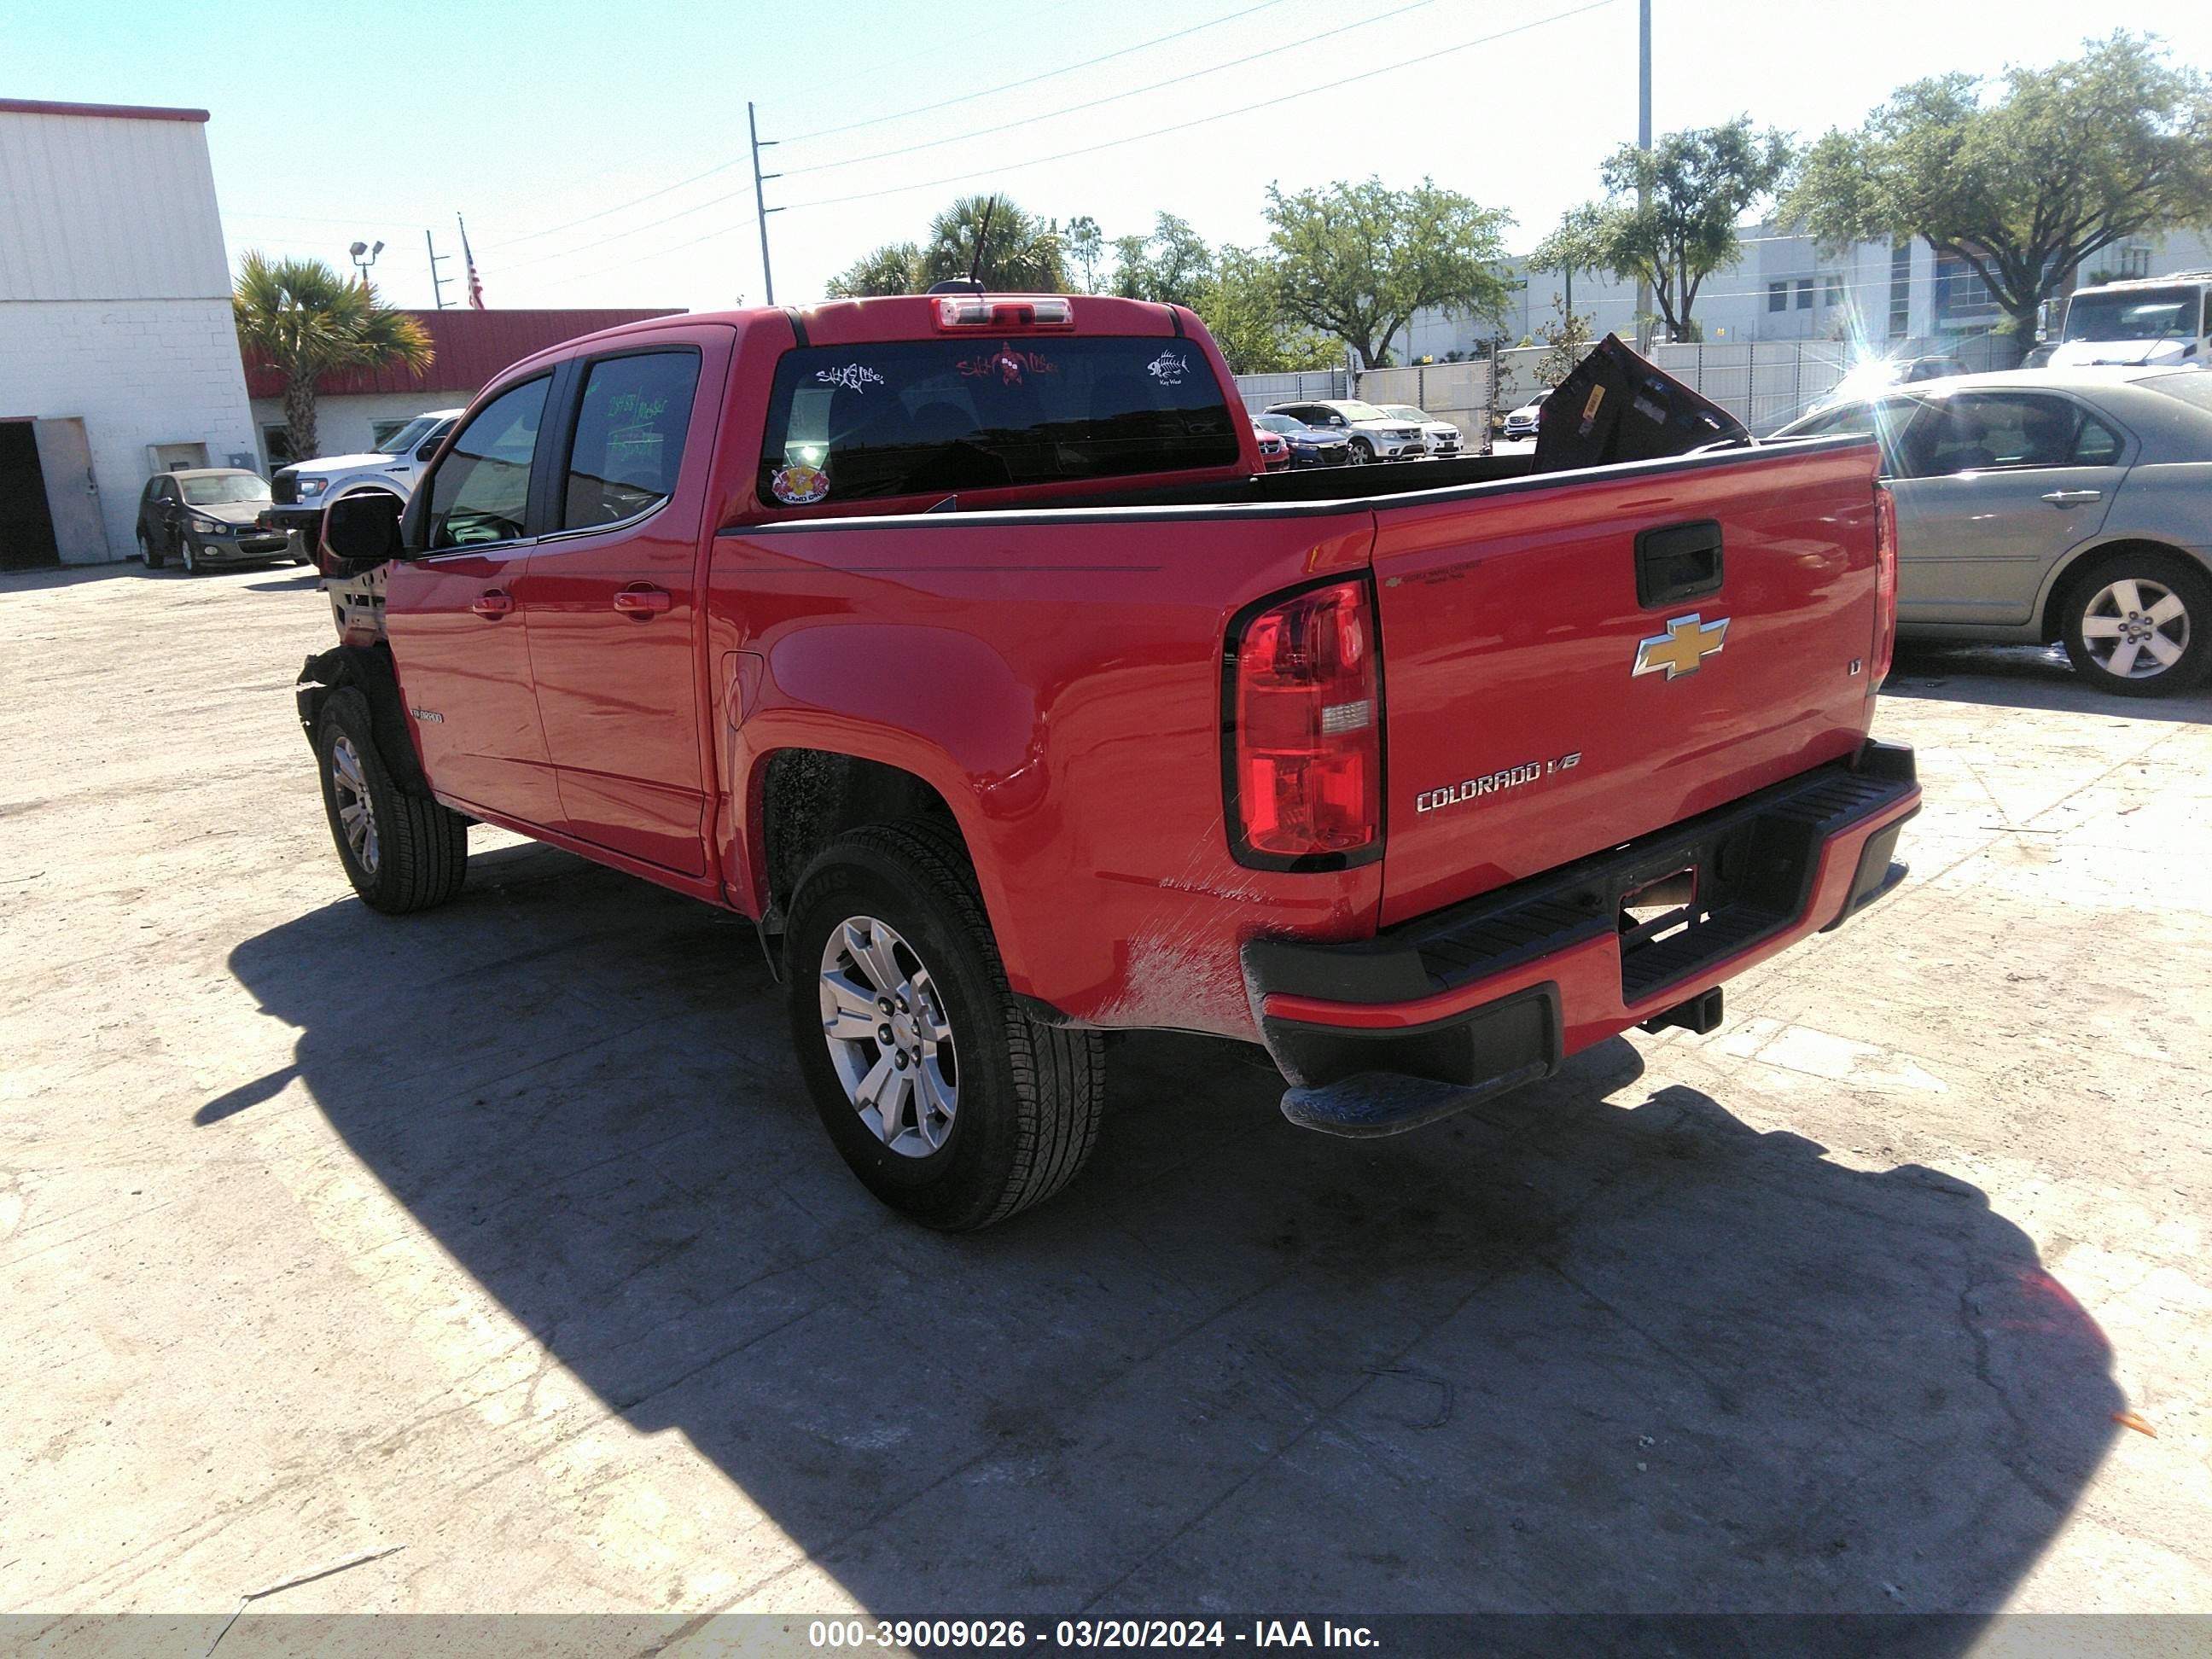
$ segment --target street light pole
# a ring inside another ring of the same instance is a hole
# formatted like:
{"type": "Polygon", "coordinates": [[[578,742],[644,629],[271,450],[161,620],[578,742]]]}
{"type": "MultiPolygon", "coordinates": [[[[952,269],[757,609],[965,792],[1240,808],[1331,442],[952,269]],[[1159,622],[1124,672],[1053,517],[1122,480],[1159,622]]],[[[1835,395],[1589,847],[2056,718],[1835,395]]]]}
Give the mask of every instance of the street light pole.
{"type": "MultiPolygon", "coordinates": [[[[1639,100],[1638,144],[1639,150],[1648,154],[1652,147],[1651,38],[1651,0],[1639,0],[1638,86],[1639,100]]],[[[1648,276],[1639,277],[1637,301],[1637,329],[1639,349],[1649,349],[1654,326],[1650,320],[1652,312],[1652,289],[1648,276]]],[[[1649,190],[1639,185],[1638,208],[1640,215],[1649,209],[1649,190]]]]}
{"type": "Polygon", "coordinates": [[[775,302],[766,217],[771,210],[765,206],[763,187],[765,179],[781,176],[777,173],[762,173],[760,163],[760,150],[765,147],[772,147],[777,141],[762,141],[758,137],[753,103],[748,100],[748,123],[756,189],[756,201],[763,271],[763,282],[767,303],[772,307],[775,302]]]}

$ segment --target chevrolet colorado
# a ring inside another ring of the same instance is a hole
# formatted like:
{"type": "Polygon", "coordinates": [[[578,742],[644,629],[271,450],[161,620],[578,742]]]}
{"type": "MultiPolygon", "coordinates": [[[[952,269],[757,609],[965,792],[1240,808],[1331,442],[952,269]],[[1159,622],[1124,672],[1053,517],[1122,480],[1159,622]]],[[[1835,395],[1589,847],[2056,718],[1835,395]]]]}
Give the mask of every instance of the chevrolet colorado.
{"type": "Polygon", "coordinates": [[[1847,438],[1757,450],[1734,421],[1609,340],[1547,401],[1537,453],[1386,469],[1266,474],[1224,358],[1188,309],[1115,298],[951,293],[653,320],[571,342],[514,366],[481,392],[406,507],[368,495],[333,504],[320,550],[343,639],[304,669],[298,696],[339,858],[361,898],[385,912],[419,911],[460,892],[471,821],[500,824],[753,919],[785,987],[799,1066],[832,1140],[864,1183],[907,1215],[945,1229],[981,1227],[1053,1194],[1082,1165],[1100,1132],[1103,1032],[1170,1026],[1262,1044],[1285,1076],[1290,1118],[1336,1133],[1391,1133],[1549,1073],[1567,1056],[1634,1025],[1712,1027],[1723,981],[1888,891],[1899,829],[1918,803],[1911,750],[1867,738],[1893,633],[1894,529],[1869,442],[1847,438]]]}

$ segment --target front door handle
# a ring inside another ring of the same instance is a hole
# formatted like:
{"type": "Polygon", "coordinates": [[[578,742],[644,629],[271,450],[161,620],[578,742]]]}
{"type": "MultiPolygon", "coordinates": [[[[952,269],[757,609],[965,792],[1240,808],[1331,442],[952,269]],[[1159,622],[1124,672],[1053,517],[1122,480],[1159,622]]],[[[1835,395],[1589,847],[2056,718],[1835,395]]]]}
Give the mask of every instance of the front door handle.
{"type": "Polygon", "coordinates": [[[662,589],[642,583],[617,592],[612,598],[612,609],[622,613],[641,617],[668,611],[672,603],[671,593],[662,589]]]}
{"type": "Polygon", "coordinates": [[[2101,499],[2101,490],[2085,489],[2061,489],[2044,494],[2040,499],[2058,507],[2069,507],[2094,501],[2101,499]]]}
{"type": "Polygon", "coordinates": [[[514,602],[510,595],[501,590],[493,589],[481,593],[472,603],[471,608],[476,614],[489,619],[498,619],[510,613],[514,608],[514,602]]]}

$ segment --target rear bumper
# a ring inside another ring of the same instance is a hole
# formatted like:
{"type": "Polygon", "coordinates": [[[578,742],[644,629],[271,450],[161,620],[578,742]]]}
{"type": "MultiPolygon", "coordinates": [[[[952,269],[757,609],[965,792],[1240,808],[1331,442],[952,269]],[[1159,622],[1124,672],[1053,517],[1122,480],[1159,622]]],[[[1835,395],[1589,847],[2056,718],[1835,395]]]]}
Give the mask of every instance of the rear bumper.
{"type": "Polygon", "coordinates": [[[1637,1024],[1688,1024],[1706,1030],[1717,1017],[1719,983],[1814,932],[1833,928],[1891,890],[1905,872],[1893,859],[1899,828],[1918,810],[1920,793],[1910,748],[1869,741],[1852,760],[1822,766],[1696,818],[1351,944],[1255,939],[1243,948],[1243,969],[1266,1045],[1290,1084],[1284,1111],[1305,1126],[1348,1134],[1394,1133],[1549,1074],[1569,1055],[1637,1024]],[[1695,872],[1690,901],[1632,929],[1623,925],[1623,900],[1683,872],[1695,872]]]}

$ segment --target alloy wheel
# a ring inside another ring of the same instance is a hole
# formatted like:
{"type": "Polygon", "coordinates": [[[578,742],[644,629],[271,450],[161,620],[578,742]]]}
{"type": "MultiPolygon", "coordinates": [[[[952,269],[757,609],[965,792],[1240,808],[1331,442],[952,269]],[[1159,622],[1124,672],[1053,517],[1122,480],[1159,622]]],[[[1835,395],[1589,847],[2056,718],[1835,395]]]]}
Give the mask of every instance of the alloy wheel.
{"type": "Polygon", "coordinates": [[[952,1131],[958,1103],[959,1072],[953,1032],[929,971],[910,944],[885,923],[867,915],[855,915],[830,931],[820,963],[819,998],[823,1031],[836,1075],[861,1121],[891,1151],[908,1158],[925,1158],[941,1149],[952,1131]]]}
{"type": "Polygon", "coordinates": [[[356,863],[365,875],[374,877],[379,867],[380,848],[376,822],[360,756],[350,738],[342,732],[336,737],[331,750],[330,768],[340,827],[356,863]]]}
{"type": "Polygon", "coordinates": [[[2126,577],[2108,583],[2090,598],[2080,622],[2083,644],[2097,665],[2117,678],[2145,680],[2166,672],[2183,659],[2191,641],[2191,618],[2182,597],[2162,583],[2148,577],[2126,577]]]}

